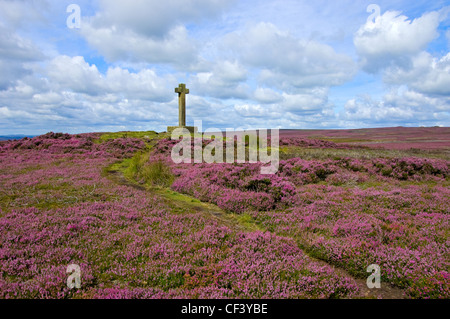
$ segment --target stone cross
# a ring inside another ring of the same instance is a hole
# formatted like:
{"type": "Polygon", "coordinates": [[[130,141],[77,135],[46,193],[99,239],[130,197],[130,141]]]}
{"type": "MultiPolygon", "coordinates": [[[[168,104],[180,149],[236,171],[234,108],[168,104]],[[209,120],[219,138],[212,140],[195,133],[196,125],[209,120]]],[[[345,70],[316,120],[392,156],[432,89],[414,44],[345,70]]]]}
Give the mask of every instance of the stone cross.
{"type": "Polygon", "coordinates": [[[186,126],[186,94],[189,94],[189,89],[187,89],[185,84],[181,83],[176,89],[175,87],[175,93],[178,93],[179,101],[179,126],[182,127],[186,126]]]}

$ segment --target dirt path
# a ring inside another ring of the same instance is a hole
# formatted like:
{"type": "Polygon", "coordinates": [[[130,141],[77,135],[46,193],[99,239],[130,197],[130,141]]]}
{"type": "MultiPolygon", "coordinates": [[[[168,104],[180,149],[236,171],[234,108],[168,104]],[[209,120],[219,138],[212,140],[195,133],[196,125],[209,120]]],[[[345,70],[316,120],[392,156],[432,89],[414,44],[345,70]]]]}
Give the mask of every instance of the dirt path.
{"type": "MultiPolygon", "coordinates": [[[[170,194],[176,193],[166,189],[146,187],[133,182],[125,178],[122,172],[114,170],[107,170],[108,177],[118,184],[129,186],[143,191],[147,191],[157,195],[170,207],[177,209],[185,209],[202,213],[216,219],[222,224],[227,226],[237,231],[242,231],[247,232],[256,230],[258,226],[243,225],[234,214],[228,214],[214,204],[201,202],[194,198],[184,195],[179,195],[184,200],[177,200],[170,196],[170,194]]],[[[307,255],[309,259],[321,265],[331,267],[336,273],[346,277],[353,278],[358,287],[360,292],[358,296],[360,298],[402,299],[405,298],[403,290],[386,283],[381,282],[381,288],[377,288],[369,289],[366,283],[366,279],[356,278],[342,268],[337,267],[324,261],[307,255]]]]}
{"type": "MultiPolygon", "coordinates": [[[[364,298],[370,298],[393,299],[405,299],[404,292],[402,289],[398,288],[386,283],[381,282],[381,288],[378,289],[376,288],[371,289],[367,287],[366,279],[357,278],[353,276],[343,269],[330,264],[325,261],[314,258],[309,256],[310,259],[315,261],[322,265],[326,265],[333,268],[336,273],[343,276],[353,278],[358,287],[360,292],[359,297],[364,298]]],[[[368,276],[370,275],[368,272],[368,276]]]]}

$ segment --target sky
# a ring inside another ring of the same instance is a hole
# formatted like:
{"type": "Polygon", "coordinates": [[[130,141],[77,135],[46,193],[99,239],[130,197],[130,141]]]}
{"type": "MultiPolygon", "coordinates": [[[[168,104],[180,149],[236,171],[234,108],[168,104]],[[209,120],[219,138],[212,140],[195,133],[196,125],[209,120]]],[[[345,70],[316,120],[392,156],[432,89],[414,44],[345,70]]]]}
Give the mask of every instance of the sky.
{"type": "Polygon", "coordinates": [[[173,89],[184,82],[191,92],[187,96],[187,125],[193,125],[195,120],[203,120],[202,130],[231,128],[332,129],[407,126],[450,126],[450,0],[395,0],[391,1],[335,0],[331,1],[271,0],[170,0],[24,1],[0,0],[0,135],[22,134],[35,135],[52,131],[72,133],[141,130],[165,131],[168,126],[178,125],[178,96],[173,89]]]}

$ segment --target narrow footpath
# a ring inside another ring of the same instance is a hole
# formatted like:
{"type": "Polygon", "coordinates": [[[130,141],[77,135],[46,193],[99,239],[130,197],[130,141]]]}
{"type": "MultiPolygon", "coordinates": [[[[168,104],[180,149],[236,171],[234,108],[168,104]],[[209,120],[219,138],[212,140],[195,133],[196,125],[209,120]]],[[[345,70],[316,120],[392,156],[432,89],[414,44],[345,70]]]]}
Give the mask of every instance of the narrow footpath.
{"type": "MultiPolygon", "coordinates": [[[[254,224],[244,223],[239,220],[239,215],[227,213],[214,204],[202,202],[195,198],[182,194],[177,193],[167,188],[156,188],[145,186],[129,180],[125,177],[121,171],[115,170],[107,170],[108,177],[116,183],[139,189],[157,195],[170,207],[176,210],[181,210],[199,212],[217,220],[222,224],[234,230],[244,232],[249,232],[259,230],[258,225],[254,224]]],[[[330,267],[337,273],[353,279],[359,288],[359,298],[403,299],[405,298],[403,290],[386,283],[381,282],[381,288],[377,288],[369,289],[366,283],[366,279],[357,278],[352,275],[342,268],[337,267],[323,260],[312,257],[305,253],[311,260],[323,265],[330,267]]]]}

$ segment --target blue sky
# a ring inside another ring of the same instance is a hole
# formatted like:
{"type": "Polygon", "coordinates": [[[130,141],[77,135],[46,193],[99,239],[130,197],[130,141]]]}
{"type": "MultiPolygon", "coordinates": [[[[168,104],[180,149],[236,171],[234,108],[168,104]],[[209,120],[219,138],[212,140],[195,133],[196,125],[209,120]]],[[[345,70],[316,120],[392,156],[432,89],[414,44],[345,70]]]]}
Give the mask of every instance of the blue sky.
{"type": "Polygon", "coordinates": [[[177,97],[173,90],[180,83],[186,83],[191,92],[187,97],[187,124],[192,125],[195,120],[203,120],[203,128],[278,128],[293,129],[354,128],[400,126],[450,126],[450,1],[297,1],[170,0],[24,1],[0,0],[0,135],[15,134],[41,134],[49,131],[75,133],[100,131],[145,130],[165,131],[166,127],[178,124],[177,97]],[[80,28],[68,28],[66,8],[71,4],[77,5],[81,11],[80,28]]]}

